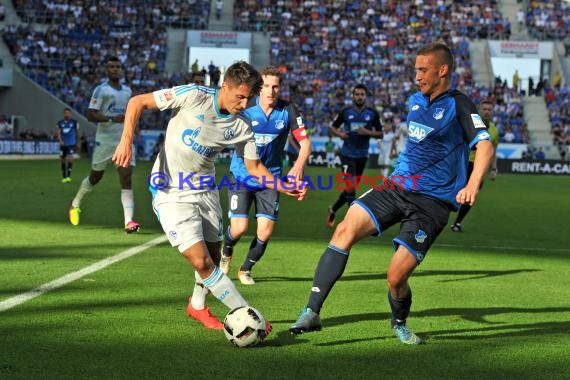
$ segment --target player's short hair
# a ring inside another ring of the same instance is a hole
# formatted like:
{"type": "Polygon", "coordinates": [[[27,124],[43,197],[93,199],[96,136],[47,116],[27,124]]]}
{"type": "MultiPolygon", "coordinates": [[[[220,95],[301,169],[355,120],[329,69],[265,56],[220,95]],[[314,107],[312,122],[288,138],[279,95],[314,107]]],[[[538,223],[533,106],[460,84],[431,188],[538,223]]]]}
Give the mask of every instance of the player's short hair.
{"type": "Polygon", "coordinates": [[[440,42],[436,42],[427,45],[421,48],[417,53],[417,55],[427,55],[432,54],[436,56],[437,60],[440,65],[445,64],[448,66],[448,77],[452,73],[454,66],[454,58],[450,48],[446,45],[440,42]]]}
{"type": "Polygon", "coordinates": [[[493,106],[494,106],[494,102],[490,99],[483,99],[480,103],[480,105],[487,104],[493,106]]]}
{"type": "Polygon", "coordinates": [[[248,86],[251,90],[253,94],[258,94],[263,84],[263,82],[260,73],[251,65],[244,61],[239,61],[229,66],[225,73],[224,81],[228,81],[237,86],[244,84],[248,86]]]}
{"type": "Polygon", "coordinates": [[[358,89],[364,90],[365,94],[368,95],[368,91],[367,87],[363,84],[356,84],[353,89],[352,92],[353,96],[355,92],[358,89]]]}
{"type": "Polygon", "coordinates": [[[105,61],[106,63],[113,62],[119,62],[120,64],[120,61],[118,57],[116,56],[109,56],[105,61]]]}
{"type": "Polygon", "coordinates": [[[278,78],[280,83],[281,82],[283,75],[282,73],[277,67],[273,66],[266,66],[268,67],[264,67],[260,72],[261,77],[266,76],[274,76],[278,78]]]}
{"type": "Polygon", "coordinates": [[[67,111],[71,112],[72,111],[69,107],[65,107],[63,110],[64,112],[67,111]]]}

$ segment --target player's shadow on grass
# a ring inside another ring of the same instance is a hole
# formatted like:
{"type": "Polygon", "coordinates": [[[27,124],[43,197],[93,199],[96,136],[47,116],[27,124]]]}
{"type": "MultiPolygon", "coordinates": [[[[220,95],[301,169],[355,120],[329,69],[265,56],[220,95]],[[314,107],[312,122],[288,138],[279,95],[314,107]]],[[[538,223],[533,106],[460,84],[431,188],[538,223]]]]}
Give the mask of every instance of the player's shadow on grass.
{"type": "MultiPolygon", "coordinates": [[[[494,308],[448,308],[421,310],[413,312],[413,317],[454,317],[464,320],[478,323],[487,324],[487,326],[473,328],[453,329],[453,324],[449,324],[451,329],[425,332],[416,331],[417,334],[428,341],[433,338],[451,340],[469,340],[486,339],[496,337],[515,337],[566,333],[570,327],[570,321],[558,322],[544,322],[521,324],[512,324],[500,322],[490,322],[485,317],[503,314],[542,314],[565,313],[570,311],[570,307],[539,308],[535,309],[508,307],[498,307],[494,308]]],[[[350,323],[356,323],[364,321],[378,321],[386,325],[387,336],[377,337],[345,340],[318,344],[323,346],[353,343],[375,340],[381,340],[393,338],[388,326],[390,318],[390,313],[365,313],[327,318],[323,318],[323,328],[338,326],[350,323]]]]}
{"type": "MultiPolygon", "coordinates": [[[[423,271],[419,270],[413,274],[414,277],[431,276],[453,276],[457,278],[443,279],[438,282],[450,282],[472,280],[476,280],[493,277],[511,275],[522,273],[538,272],[540,269],[513,269],[509,270],[427,270],[423,271]]],[[[344,274],[339,281],[356,281],[379,280],[386,280],[386,272],[378,273],[356,272],[344,274]]],[[[255,276],[256,282],[277,282],[281,281],[302,282],[312,282],[313,277],[293,277],[281,276],[261,277],[255,276]]]]}
{"type": "MultiPolygon", "coordinates": [[[[570,328],[570,321],[562,322],[543,322],[523,324],[502,324],[499,326],[494,326],[468,329],[448,330],[442,330],[426,332],[416,331],[417,335],[423,339],[428,343],[438,341],[446,341],[450,340],[461,341],[470,341],[487,339],[506,338],[514,337],[515,338],[551,335],[566,334],[570,328]]],[[[396,339],[387,328],[387,335],[383,336],[367,338],[360,338],[334,341],[322,343],[316,343],[315,346],[334,346],[379,340],[396,339]]]]}
{"type": "MultiPolygon", "coordinates": [[[[308,343],[310,340],[301,338],[292,334],[287,330],[277,332],[276,337],[274,337],[264,342],[262,346],[268,346],[275,347],[288,346],[308,343]]],[[[269,337],[271,338],[271,334],[269,337]]]]}

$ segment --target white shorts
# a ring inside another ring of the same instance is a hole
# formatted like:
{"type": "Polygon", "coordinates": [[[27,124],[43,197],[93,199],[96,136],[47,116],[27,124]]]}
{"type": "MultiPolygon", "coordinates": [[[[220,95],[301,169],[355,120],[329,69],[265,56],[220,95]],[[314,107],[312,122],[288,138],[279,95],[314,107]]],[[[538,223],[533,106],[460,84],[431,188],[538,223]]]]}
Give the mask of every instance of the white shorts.
{"type": "Polygon", "coordinates": [[[219,242],[223,240],[222,212],[220,204],[219,191],[206,191],[184,196],[184,201],[169,201],[167,197],[162,197],[162,200],[153,199],[153,208],[170,242],[173,247],[177,246],[181,253],[193,245],[200,241],[213,242],[219,242]]]}
{"type": "MultiPolygon", "coordinates": [[[[92,170],[97,171],[104,171],[108,163],[112,162],[112,158],[118,145],[119,141],[118,139],[115,143],[106,143],[96,142],[92,158],[92,170]]],[[[132,152],[132,158],[130,164],[133,168],[136,164],[136,148],[133,143],[132,152]]]]}

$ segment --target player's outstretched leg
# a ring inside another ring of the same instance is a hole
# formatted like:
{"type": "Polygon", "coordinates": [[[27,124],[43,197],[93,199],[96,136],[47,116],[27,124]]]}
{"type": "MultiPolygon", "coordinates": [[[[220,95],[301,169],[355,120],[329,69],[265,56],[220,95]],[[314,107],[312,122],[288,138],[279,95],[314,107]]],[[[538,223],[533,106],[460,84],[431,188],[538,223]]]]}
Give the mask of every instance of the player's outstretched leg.
{"type": "Polygon", "coordinates": [[[296,322],[290,326],[289,331],[294,334],[300,334],[306,332],[321,330],[322,325],[319,315],[320,311],[325,300],[335,283],[341,276],[346,266],[349,252],[330,244],[321,257],[315,272],[315,275],[308,304],[302,311],[296,322]]]}

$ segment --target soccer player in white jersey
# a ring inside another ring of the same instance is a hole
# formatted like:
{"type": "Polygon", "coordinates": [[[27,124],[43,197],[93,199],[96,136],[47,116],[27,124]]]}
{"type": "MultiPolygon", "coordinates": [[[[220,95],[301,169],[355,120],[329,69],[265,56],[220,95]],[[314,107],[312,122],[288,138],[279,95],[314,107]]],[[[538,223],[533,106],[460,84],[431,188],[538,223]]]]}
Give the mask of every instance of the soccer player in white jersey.
{"type": "Polygon", "coordinates": [[[250,120],[239,113],[245,108],[248,100],[258,93],[262,83],[261,75],[248,63],[241,61],[232,65],[227,69],[221,88],[213,89],[193,84],[174,87],[136,96],[131,99],[127,107],[123,135],[112,160],[119,166],[128,166],[131,156],[131,146],[136,125],[144,109],[175,109],[175,116],[169,121],[164,145],[156,160],[149,179],[150,188],[153,195],[153,207],[172,246],[176,247],[194,268],[196,284],[187,308],[188,315],[199,321],[207,328],[222,329],[222,324],[205,305],[206,295],[210,292],[230,309],[248,304],[232,282],[219,268],[221,241],[223,237],[221,209],[218,190],[223,184],[214,185],[215,167],[215,156],[226,147],[234,146],[238,154],[242,156],[249,174],[264,182],[269,187],[301,200],[305,198],[307,189],[300,183],[285,183],[273,176],[259,160],[250,120]]]}
{"type": "MultiPolygon", "coordinates": [[[[121,63],[117,57],[113,56],[106,59],[107,80],[96,87],[93,93],[86,116],[89,121],[97,123],[96,140],[92,160],[92,168],[90,174],[82,182],[75,197],[72,201],[68,212],[70,222],[73,226],[79,224],[81,211],[80,206],[83,198],[102,178],[107,164],[111,162],[112,157],[122,133],[126,107],[133,91],[120,81],[123,75],[121,63]]],[[[133,219],[134,211],[134,197],[131,183],[132,171],[135,161],[134,156],[126,167],[117,167],[121,188],[121,199],[124,215],[124,226],[126,233],[138,232],[142,226],[133,219]]]]}

